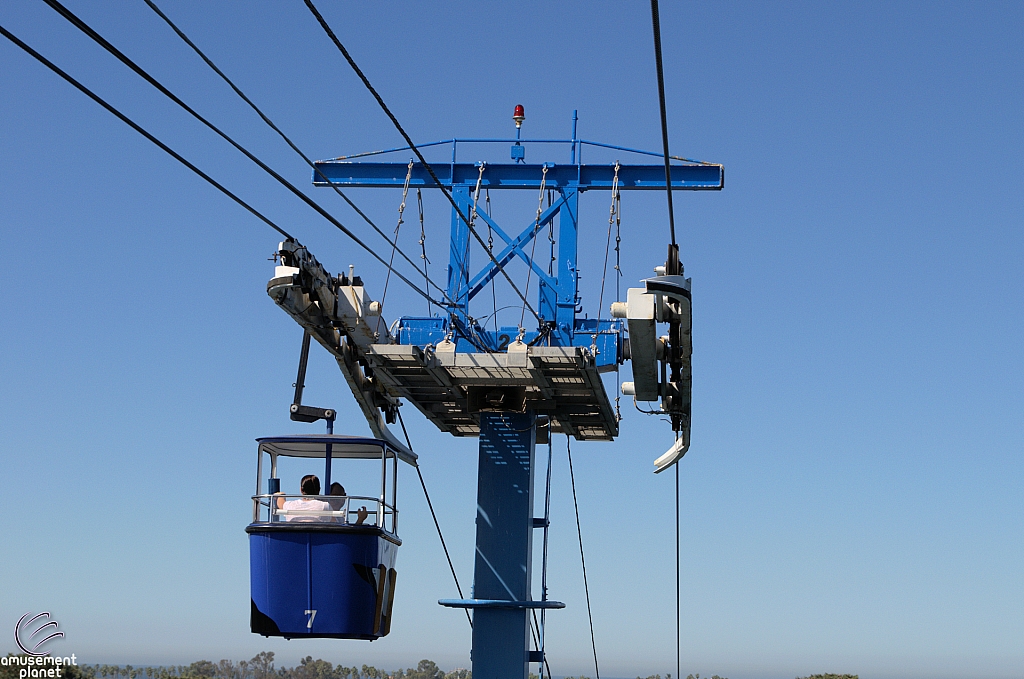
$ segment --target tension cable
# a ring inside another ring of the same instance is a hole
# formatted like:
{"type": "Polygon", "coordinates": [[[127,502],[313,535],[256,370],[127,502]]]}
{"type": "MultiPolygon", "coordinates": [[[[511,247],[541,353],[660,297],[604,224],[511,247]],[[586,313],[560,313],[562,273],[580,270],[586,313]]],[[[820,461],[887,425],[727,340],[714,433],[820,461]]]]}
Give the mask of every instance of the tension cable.
{"type": "MultiPolygon", "coordinates": [[[[237,87],[233,81],[217,67],[207,55],[191,41],[188,37],[170,18],[166,16],[152,0],[144,0],[155,13],[166,22],[173,31],[218,75],[228,84],[235,93],[257,113],[262,120],[284,140],[293,151],[303,159],[314,171],[325,182],[370,226],[389,244],[394,245],[382,230],[341,190],[337,184],[328,179],[312,160],[301,151],[283,131],[278,128],[268,116],[237,87]]],[[[428,278],[427,282],[444,295],[446,291],[428,278]]],[[[410,265],[417,266],[403,251],[398,252],[410,265]]],[[[429,287],[425,290],[429,295],[429,287]]],[[[428,308],[430,303],[428,299],[428,308]]]]}
{"type": "Polygon", "coordinates": [[[209,183],[242,207],[286,238],[294,240],[294,237],[256,209],[194,165],[92,91],[23,42],[0,25],[0,33],[5,37],[109,112],[209,183]]]}
{"type": "Polygon", "coordinates": [[[676,242],[669,149],[667,120],[662,53],[660,22],[658,0],[651,0],[651,9],[659,99],[662,134],[668,208],[669,216],[671,245],[675,246],[676,242]]]}
{"type": "MultiPolygon", "coordinates": [[[[675,514],[676,578],[676,619],[677,645],[677,677],[679,677],[681,664],[680,660],[681,654],[680,646],[681,644],[681,625],[680,604],[681,580],[680,573],[681,569],[680,558],[680,496],[679,473],[679,464],[677,460],[675,467],[675,514]]],[[[680,434],[677,431],[677,440],[680,434]]]]}
{"type": "MultiPolygon", "coordinates": [[[[421,470],[417,463],[416,467],[419,479],[441,543],[460,598],[465,598],[458,580],[456,572],[447,547],[435,512],[430,499],[421,470]]],[[[397,412],[399,422],[402,428],[407,445],[410,451],[414,452],[400,409],[397,412]]],[[[469,624],[472,630],[473,623],[468,609],[464,609],[469,624]]]]}
{"type": "MultiPolygon", "coordinates": [[[[548,601],[547,575],[550,516],[551,486],[553,454],[553,439],[549,430],[548,443],[548,454],[545,489],[545,500],[542,557],[542,581],[541,585],[542,601],[548,601]]],[[[546,609],[541,608],[539,630],[540,648],[549,679],[551,679],[551,673],[545,652],[546,618],[546,609]]],[[[533,613],[536,619],[536,612],[534,608],[533,613]]]]}
{"type": "MultiPolygon", "coordinates": [[[[429,262],[426,254],[425,241],[424,210],[421,189],[417,188],[417,200],[419,216],[420,232],[419,244],[421,248],[421,253],[420,257],[422,261],[425,284],[425,290],[429,292],[428,285],[430,281],[427,270],[429,262]]],[[[428,305],[428,317],[432,312],[431,303],[428,297],[427,303],[428,305]]]]}
{"type": "MultiPolygon", "coordinates": [[[[651,0],[652,27],[653,31],[663,145],[667,197],[669,216],[671,244],[670,251],[670,261],[673,249],[677,252],[672,190],[664,80],[659,10],[658,0],[651,0]]],[[[680,548],[679,525],[679,466],[677,460],[676,465],[675,501],[676,537],[676,613],[677,679],[681,670],[680,658],[681,654],[680,601],[680,548]]],[[[679,324],[673,323],[673,345],[675,341],[675,330],[679,324]]],[[[671,274],[679,274],[677,270],[665,272],[671,274]]],[[[677,377],[675,367],[673,367],[673,378],[677,377]]],[[[678,270],[678,259],[675,266],[678,270]]]]}
{"type": "Polygon", "coordinates": [[[603,297],[605,289],[606,275],[610,249],[612,228],[615,222],[619,203],[619,175],[620,164],[617,160],[615,165],[611,193],[611,203],[610,207],[606,243],[599,298],[597,326],[592,337],[592,351],[596,356],[597,346],[597,337],[600,332],[600,316],[603,311],[603,297]]]}
{"type": "MultiPolygon", "coordinates": [[[[621,301],[621,281],[622,277],[621,262],[621,205],[619,201],[615,202],[615,226],[616,230],[615,245],[615,266],[614,266],[616,282],[616,302],[621,301]]],[[[622,421],[620,406],[621,390],[621,377],[619,364],[616,364],[616,382],[617,386],[616,390],[615,405],[616,417],[617,421],[622,421]]]]}
{"type": "MultiPolygon", "coordinates": [[[[532,242],[530,260],[528,263],[528,274],[526,284],[526,294],[528,295],[534,263],[534,258],[541,215],[542,215],[546,184],[546,177],[548,170],[548,166],[546,162],[542,167],[542,179],[540,186],[538,201],[538,207],[536,213],[535,224],[531,234],[531,238],[532,242]]],[[[524,297],[524,305],[519,326],[520,340],[525,332],[523,326],[525,316],[526,306],[525,308],[526,297],[524,297]]]]}
{"type": "Polygon", "coordinates": [[[580,525],[578,505],[571,454],[571,446],[569,434],[566,435],[567,447],[567,453],[577,526],[585,591],[592,644],[593,654],[595,666],[596,679],[600,679],[594,632],[593,621],[585,563],[585,559],[580,525]]]}
{"type": "MultiPolygon", "coordinates": [[[[487,217],[488,240],[487,247],[489,253],[493,253],[493,230],[491,224],[492,215],[489,188],[485,189],[485,213],[487,217]]],[[[496,299],[496,287],[494,277],[491,277],[490,285],[492,294],[492,314],[495,332],[498,332],[498,325],[496,299]]]]}
{"type": "MultiPolygon", "coordinates": [[[[89,26],[82,20],[56,0],[43,0],[68,21],[179,106],[231,145],[288,189],[297,197],[329,221],[383,265],[387,266],[387,262],[339,221],[290,182],[188,105],[89,26]]],[[[399,272],[395,271],[395,275],[418,293],[423,294],[416,285],[399,272]]]]}
{"type": "Polygon", "coordinates": [[[384,304],[387,295],[389,282],[393,268],[394,257],[398,248],[397,244],[401,225],[405,222],[403,218],[412,171],[414,163],[411,159],[408,164],[407,173],[405,178],[401,203],[398,210],[398,220],[395,228],[393,246],[387,274],[383,290],[380,306],[380,311],[375,332],[375,340],[379,338],[379,327],[383,316],[384,304]]]}
{"type": "MultiPolygon", "coordinates": [[[[450,192],[439,179],[433,169],[420,152],[404,129],[365,75],[314,5],[311,0],[304,0],[305,4],[317,20],[325,32],[339,50],[373,96],[417,157],[433,180],[435,184],[442,192],[451,204],[459,217],[469,228],[470,233],[476,238],[480,245],[486,249],[486,245],[480,235],[470,223],[468,218],[457,204],[450,192]]],[[[489,258],[495,266],[497,271],[503,275],[517,295],[521,298],[525,306],[535,317],[540,322],[541,318],[501,265],[495,258],[492,253],[488,252],[489,258]]]]}
{"type": "MultiPolygon", "coordinates": [[[[473,200],[470,212],[470,219],[467,225],[471,230],[474,228],[478,214],[478,207],[482,180],[486,165],[483,161],[478,164],[478,176],[473,194],[473,200]]],[[[460,265],[460,276],[465,279],[467,286],[467,297],[466,301],[467,311],[469,302],[468,293],[469,276],[468,265],[471,244],[467,239],[465,248],[462,254],[460,265]]]]}

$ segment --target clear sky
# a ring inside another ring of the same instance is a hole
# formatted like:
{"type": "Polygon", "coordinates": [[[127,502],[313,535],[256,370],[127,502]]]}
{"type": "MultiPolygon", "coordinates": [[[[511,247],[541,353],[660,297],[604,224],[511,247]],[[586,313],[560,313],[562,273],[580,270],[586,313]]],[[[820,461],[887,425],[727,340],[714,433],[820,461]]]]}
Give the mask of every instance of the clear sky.
{"type": "MultiPolygon", "coordinates": [[[[1011,677],[1024,669],[1024,445],[1024,276],[1024,6],[1018,3],[663,3],[662,15],[672,152],[726,165],[724,192],[676,195],[682,259],[694,281],[694,444],[682,464],[682,672],[769,679],[830,671],[870,677],[1011,677]]],[[[435,604],[455,591],[414,473],[400,475],[403,545],[393,633],[378,642],[269,640],[249,634],[247,520],[255,473],[255,436],[314,430],[286,418],[302,332],[265,294],[278,236],[5,40],[0,43],[0,231],[3,235],[0,408],[4,505],[0,570],[0,653],[15,649],[9,630],[25,611],[50,610],[67,634],[60,647],[85,662],[150,664],[245,658],[270,649],[288,666],[309,653],[338,663],[397,668],[430,657],[446,668],[469,665],[469,630],[462,613],[435,604]]],[[[649,7],[646,3],[324,3],[323,13],[415,140],[511,135],[513,105],[526,105],[525,137],[567,137],[575,108],[581,137],[656,150],[660,143],[649,7]]],[[[672,442],[669,426],[626,407],[618,442],[573,445],[601,674],[620,677],[674,672],[673,478],[652,475],[652,461],[672,442]]],[[[301,4],[161,0],[161,7],[313,158],[401,145],[400,137],[301,4]]],[[[355,264],[372,293],[381,291],[385,273],[341,234],[38,1],[18,0],[0,5],[0,22],[289,229],[333,272],[355,264]]],[[[337,197],[309,186],[309,170],[141,3],[74,3],[67,3],[97,30],[359,232],[368,231],[337,197]]],[[[549,616],[548,655],[555,675],[593,673],[564,439],[555,448],[550,594],[569,606],[549,616]]],[[[476,441],[448,438],[412,411],[406,415],[462,583],[471,582],[476,441]]],[[[662,194],[624,196],[623,280],[632,285],[664,260],[667,214],[662,194]]],[[[339,432],[367,433],[336,367],[322,351],[313,352],[306,402],[340,409],[339,432]]],[[[583,197],[582,292],[587,313],[595,314],[609,196],[583,197]]],[[[426,199],[428,249],[439,279],[446,256],[449,213],[433,194],[426,199]]],[[[396,191],[366,190],[352,195],[379,224],[392,230],[400,197],[396,191]]],[[[494,197],[494,214],[513,223],[532,220],[534,198],[494,197]]],[[[422,314],[422,300],[391,282],[389,313],[422,314]]],[[[565,159],[530,148],[528,161],[565,159]]]]}

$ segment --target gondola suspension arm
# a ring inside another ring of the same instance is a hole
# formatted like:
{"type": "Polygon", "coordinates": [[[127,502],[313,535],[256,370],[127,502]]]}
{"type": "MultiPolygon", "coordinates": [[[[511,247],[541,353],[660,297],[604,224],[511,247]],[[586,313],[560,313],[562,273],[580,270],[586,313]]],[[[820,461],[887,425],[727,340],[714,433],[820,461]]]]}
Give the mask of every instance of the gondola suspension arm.
{"type": "Polygon", "coordinates": [[[377,329],[381,328],[381,341],[390,341],[391,337],[387,324],[381,319],[381,304],[369,298],[359,277],[350,268],[350,275],[331,276],[307,249],[294,240],[281,241],[277,255],[281,261],[267,287],[268,295],[314,339],[334,356],[374,436],[384,440],[411,459],[416,457],[401,440],[388,430],[388,424],[395,423],[400,402],[375,380],[371,369],[366,367],[365,352],[376,340],[377,329]]]}

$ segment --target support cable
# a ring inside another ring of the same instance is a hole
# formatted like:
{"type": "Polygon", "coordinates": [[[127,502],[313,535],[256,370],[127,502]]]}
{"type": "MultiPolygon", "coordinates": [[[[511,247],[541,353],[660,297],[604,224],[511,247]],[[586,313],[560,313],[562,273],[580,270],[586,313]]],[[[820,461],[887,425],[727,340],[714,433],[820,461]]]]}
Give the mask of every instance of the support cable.
{"type": "Polygon", "coordinates": [[[194,165],[92,91],[9,32],[0,25],[0,33],[13,43],[126,124],[230,198],[235,202],[286,238],[294,240],[294,237],[256,209],[194,165]]]}
{"type": "MultiPolygon", "coordinates": [[[[279,174],[225,133],[189,106],[133,61],[121,52],[73,13],[56,0],[42,0],[76,27],[92,39],[145,80],[226,141],[306,203],[350,238],[384,266],[388,266],[386,261],[327,211],[279,174]]],[[[424,294],[420,289],[401,273],[394,271],[395,275],[419,294],[424,294]]]]}
{"type": "MultiPolygon", "coordinates": [[[[544,679],[544,669],[546,669],[548,679],[551,679],[551,672],[544,650],[544,625],[543,621],[538,623],[536,609],[531,609],[532,618],[531,635],[537,650],[542,653],[544,667],[541,668],[540,679],[544,679]]],[[[542,609],[542,617],[544,613],[544,609],[542,609]]]]}
{"type": "MultiPolygon", "coordinates": [[[[548,445],[548,454],[545,489],[545,503],[543,537],[542,568],[542,601],[548,601],[547,572],[550,517],[551,483],[553,455],[553,442],[550,430],[550,422],[549,420],[548,445]]],[[[539,629],[540,648],[549,679],[551,679],[551,673],[545,653],[546,615],[546,609],[541,609],[539,629]]]]}
{"type": "Polygon", "coordinates": [[[607,269],[610,251],[612,228],[615,223],[619,197],[619,179],[618,174],[620,169],[620,165],[617,159],[615,166],[611,192],[611,203],[609,211],[608,229],[606,239],[606,245],[602,270],[597,319],[597,325],[592,336],[592,351],[596,356],[597,348],[597,337],[600,332],[600,317],[603,312],[603,300],[605,289],[607,269]]]}
{"type": "MultiPolygon", "coordinates": [[[[307,7],[317,20],[321,27],[339,50],[384,111],[431,177],[436,185],[442,192],[451,204],[460,218],[467,226],[470,232],[486,251],[486,245],[482,238],[458,205],[450,192],[441,182],[432,168],[367,78],[314,5],[311,0],[304,0],[307,7]]],[[[522,300],[524,304],[540,323],[541,318],[529,303],[526,297],[519,289],[492,253],[488,252],[488,256],[497,269],[505,278],[513,289],[522,300]]]]}
{"type": "MultiPolygon", "coordinates": [[[[489,189],[485,189],[485,213],[487,217],[488,239],[488,252],[493,252],[493,231],[491,225],[492,216],[489,189]]],[[[492,277],[490,283],[492,295],[492,314],[494,325],[494,329],[497,334],[498,331],[498,324],[497,313],[498,309],[496,303],[496,283],[494,277],[492,277]]]]}
{"type": "Polygon", "coordinates": [[[395,229],[393,246],[380,304],[380,313],[378,316],[377,328],[375,331],[375,340],[379,340],[379,328],[383,318],[384,306],[386,299],[390,279],[393,268],[395,254],[398,249],[397,244],[401,225],[404,223],[404,210],[405,210],[412,170],[414,163],[410,160],[408,167],[403,189],[402,200],[398,210],[398,220],[395,229]]]}
{"type": "MultiPolygon", "coordinates": [[[[416,467],[418,476],[441,543],[460,598],[465,598],[462,591],[457,575],[442,533],[438,520],[428,493],[422,473],[419,465],[417,463],[416,467]]],[[[400,409],[398,411],[398,420],[401,425],[403,433],[410,451],[414,451],[400,409]]],[[[473,624],[472,619],[468,609],[463,609],[472,630],[473,624]]]]}
{"type": "MultiPolygon", "coordinates": [[[[223,73],[205,53],[189,39],[187,35],[168,17],[164,14],[152,0],[144,0],[147,4],[212,70],[224,80],[238,96],[254,110],[261,119],[285,141],[287,145],[309,165],[320,178],[324,181],[370,226],[385,240],[391,245],[395,245],[387,235],[342,191],[337,184],[328,179],[311,159],[303,153],[291,139],[253,102],[243,93],[227,75],[223,73]]],[[[400,255],[410,264],[417,268],[415,264],[403,251],[399,251],[400,255]]],[[[427,278],[428,283],[445,295],[445,290],[427,278]]]]}
{"type": "MultiPolygon", "coordinates": [[[[481,161],[478,165],[478,177],[473,194],[473,199],[470,211],[470,219],[468,225],[470,229],[474,228],[478,214],[478,206],[483,176],[487,164],[481,161]]],[[[470,254],[470,248],[471,244],[467,239],[465,248],[460,257],[460,286],[463,279],[466,283],[466,308],[468,312],[469,299],[468,295],[469,291],[469,272],[468,265],[470,254]]],[[[474,322],[470,320],[471,327],[474,322]]],[[[491,229],[489,223],[487,228],[491,229]]]]}
{"type": "MultiPolygon", "coordinates": [[[[532,640],[536,650],[543,651],[543,638],[541,634],[541,629],[538,622],[535,608],[531,609],[532,619],[532,624],[529,625],[532,640]]],[[[547,661],[545,657],[544,664],[548,672],[548,677],[550,678],[550,669],[547,665],[547,661]]],[[[543,679],[544,673],[542,668],[540,675],[541,679],[543,679]]]]}
{"type": "Polygon", "coordinates": [[[567,447],[567,452],[576,518],[581,557],[583,576],[592,644],[593,654],[595,666],[596,679],[600,679],[600,675],[596,650],[596,643],[594,634],[593,621],[585,563],[585,559],[582,540],[580,525],[578,505],[571,454],[571,446],[569,434],[566,435],[567,447]]]}
{"type": "MultiPolygon", "coordinates": [[[[425,278],[425,291],[429,292],[428,284],[431,282],[428,276],[428,268],[429,260],[426,254],[425,237],[424,213],[422,195],[421,189],[417,188],[417,201],[419,217],[420,233],[419,244],[421,248],[421,253],[420,257],[422,261],[424,280],[425,278]]],[[[432,306],[428,298],[428,317],[432,312],[432,306]]]]}
{"type": "Polygon", "coordinates": [[[679,465],[677,461],[675,468],[675,526],[676,548],[676,609],[677,655],[677,672],[676,676],[680,677],[681,636],[680,595],[681,588],[680,575],[681,566],[680,561],[680,498],[679,475],[679,465]]]}
{"type": "MultiPolygon", "coordinates": [[[[536,249],[540,218],[542,214],[544,195],[545,197],[546,177],[549,168],[546,162],[542,168],[542,179],[540,187],[534,228],[531,233],[531,238],[532,242],[530,260],[528,264],[528,274],[526,284],[526,294],[528,295],[533,270],[534,256],[536,249]]],[[[523,324],[525,317],[525,307],[526,299],[524,296],[524,305],[519,326],[520,341],[524,332],[523,324]]]]}
{"type": "Polygon", "coordinates": [[[669,216],[671,244],[676,246],[676,240],[672,191],[666,106],[659,11],[658,0],[651,0],[651,8],[659,98],[662,134],[667,196],[669,216]]]}
{"type": "MultiPolygon", "coordinates": [[[[662,133],[667,197],[669,214],[671,245],[676,246],[676,240],[672,190],[664,80],[660,22],[658,0],[651,0],[652,27],[653,31],[662,133]]],[[[679,678],[681,669],[681,613],[680,553],[679,482],[679,466],[677,461],[675,472],[675,520],[676,542],[676,616],[677,678],[679,678]]],[[[679,324],[673,324],[673,337],[675,328],[679,324]]],[[[673,366],[673,378],[677,370],[673,366]]],[[[667,273],[678,273],[676,270],[667,273]]]]}
{"type": "MultiPolygon", "coordinates": [[[[554,265],[556,261],[555,250],[554,223],[554,219],[548,221],[548,239],[550,247],[550,258],[548,268],[548,276],[554,276],[554,265]]],[[[548,207],[550,208],[552,202],[550,193],[549,191],[548,207]]]]}
{"type": "MultiPolygon", "coordinates": [[[[549,453],[546,484],[545,509],[543,535],[542,582],[542,601],[547,601],[547,564],[548,532],[550,521],[550,496],[552,449],[552,444],[549,434],[549,453]]],[[[544,670],[547,669],[547,678],[551,679],[551,672],[545,652],[545,617],[546,609],[542,609],[539,623],[536,609],[531,609],[532,620],[531,635],[537,650],[541,652],[542,656],[543,668],[540,669],[540,679],[544,678],[544,670]]],[[[525,431],[513,429],[511,431],[525,431]]]]}
{"type": "MultiPolygon", "coordinates": [[[[621,280],[623,275],[621,268],[621,203],[617,200],[615,208],[616,231],[615,246],[615,265],[614,269],[616,273],[616,302],[621,301],[621,280]]],[[[621,383],[620,364],[616,363],[616,386],[615,409],[617,422],[622,420],[620,405],[621,389],[621,383]]]]}

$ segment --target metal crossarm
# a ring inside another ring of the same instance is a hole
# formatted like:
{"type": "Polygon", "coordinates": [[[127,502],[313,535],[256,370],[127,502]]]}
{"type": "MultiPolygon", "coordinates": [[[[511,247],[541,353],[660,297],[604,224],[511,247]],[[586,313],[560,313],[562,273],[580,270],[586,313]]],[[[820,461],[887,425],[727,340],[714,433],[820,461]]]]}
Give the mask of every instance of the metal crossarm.
{"type": "MultiPolygon", "coordinates": [[[[664,168],[659,165],[617,164],[502,164],[453,162],[432,164],[432,169],[463,215],[470,215],[486,223],[490,231],[504,242],[503,248],[476,270],[470,266],[471,241],[469,228],[454,208],[452,214],[447,286],[448,312],[459,326],[472,327],[469,304],[514,258],[525,262],[530,275],[537,276],[538,312],[542,323],[549,325],[550,343],[555,346],[573,345],[579,306],[577,254],[579,227],[577,222],[579,194],[592,190],[665,190],[664,168]],[[480,190],[537,190],[550,189],[557,198],[526,228],[514,237],[489,215],[474,209],[480,190]],[[559,248],[557,270],[548,272],[547,267],[534,260],[533,249],[528,247],[537,237],[542,228],[557,224],[559,248]]],[[[315,162],[314,185],[377,188],[439,188],[421,162],[403,163],[362,162],[336,159],[315,162]]],[[[720,190],[724,185],[724,167],[716,164],[678,164],[673,166],[672,190],[720,190]]]]}
{"type": "MultiPolygon", "coordinates": [[[[409,163],[383,163],[336,161],[316,161],[313,179],[314,185],[324,187],[334,184],[344,187],[402,188],[409,163]]],[[[604,165],[566,164],[558,165],[548,164],[546,188],[557,189],[573,188],[580,191],[612,189],[615,171],[613,163],[604,165]]],[[[489,164],[480,185],[484,189],[539,189],[543,165],[531,164],[489,164]]],[[[724,168],[720,165],[672,165],[672,190],[721,190],[724,186],[724,168]]],[[[665,190],[664,168],[660,165],[624,165],[619,168],[619,190],[665,190]]],[[[457,186],[476,187],[480,167],[475,163],[432,164],[439,180],[449,189],[457,186]]],[[[410,188],[438,188],[421,163],[415,163],[409,184],[410,188]]]]}

